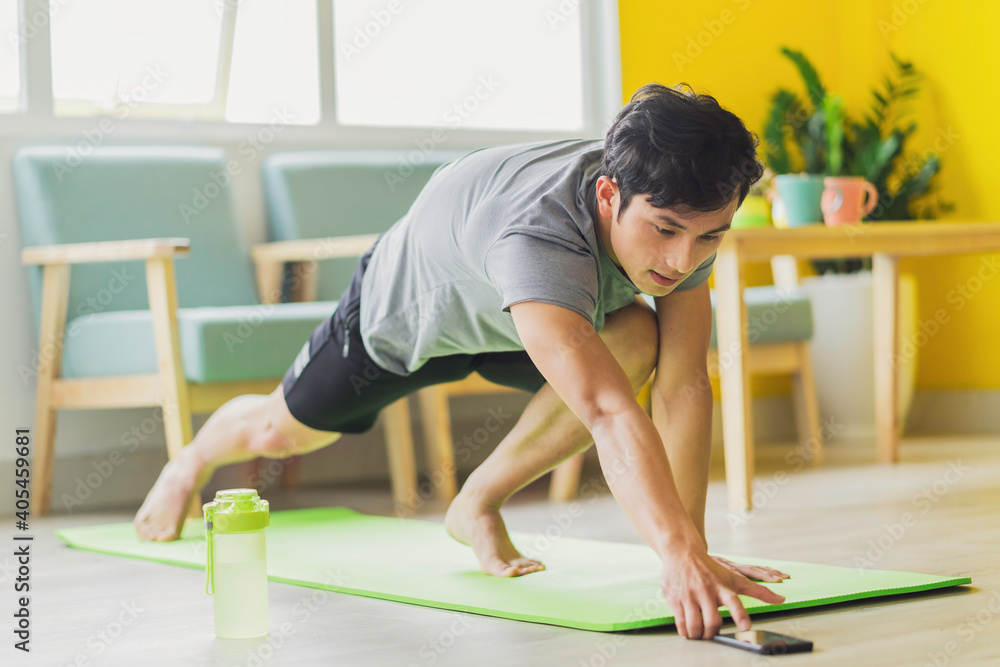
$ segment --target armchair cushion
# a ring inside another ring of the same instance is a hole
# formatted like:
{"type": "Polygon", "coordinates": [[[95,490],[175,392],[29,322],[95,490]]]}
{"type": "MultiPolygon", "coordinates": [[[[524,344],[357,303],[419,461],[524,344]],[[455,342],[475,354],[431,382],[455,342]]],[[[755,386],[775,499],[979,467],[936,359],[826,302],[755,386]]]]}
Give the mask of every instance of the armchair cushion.
{"type": "MultiPolygon", "coordinates": [[[[797,290],[781,290],[773,286],[757,286],[746,288],[744,294],[748,317],[750,345],[811,340],[813,333],[813,323],[811,303],[807,295],[797,290]]],[[[715,294],[714,289],[711,294],[713,309],[713,319],[710,343],[711,348],[717,348],[717,334],[715,310],[715,294]]],[[[655,309],[653,297],[642,295],[648,304],[655,309]]]]}
{"type": "MultiPolygon", "coordinates": [[[[190,382],[201,383],[277,378],[283,375],[316,326],[334,312],[337,301],[265,305],[185,308],[178,309],[178,327],[185,378],[190,382]]],[[[75,378],[155,373],[157,368],[151,313],[144,311],[111,311],[77,317],[67,324],[62,377],[75,378]]]]}

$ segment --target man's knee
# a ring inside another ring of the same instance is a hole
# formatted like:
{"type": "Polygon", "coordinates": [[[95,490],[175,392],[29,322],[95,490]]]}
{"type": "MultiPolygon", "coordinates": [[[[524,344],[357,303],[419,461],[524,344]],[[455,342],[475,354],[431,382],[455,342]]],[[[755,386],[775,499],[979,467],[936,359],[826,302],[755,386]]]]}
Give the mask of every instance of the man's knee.
{"type": "Polygon", "coordinates": [[[248,450],[269,458],[284,458],[307,453],[336,441],[340,437],[340,433],[312,430],[299,422],[289,413],[280,389],[268,397],[267,403],[261,407],[259,411],[244,422],[243,427],[248,450]]]}

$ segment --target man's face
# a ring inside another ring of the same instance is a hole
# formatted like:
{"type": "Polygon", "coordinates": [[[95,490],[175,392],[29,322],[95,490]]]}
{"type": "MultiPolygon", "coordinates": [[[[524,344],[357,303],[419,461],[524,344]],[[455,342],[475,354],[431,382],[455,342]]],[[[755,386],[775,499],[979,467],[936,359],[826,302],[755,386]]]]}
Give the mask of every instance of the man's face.
{"type": "Polygon", "coordinates": [[[598,228],[605,250],[613,261],[642,292],[655,296],[663,296],[670,293],[683,280],[696,270],[718,247],[725,231],[729,228],[737,206],[737,196],[722,210],[705,213],[688,211],[680,207],[660,209],[649,204],[648,195],[635,194],[624,212],[620,210],[621,196],[616,183],[603,175],[597,182],[598,228]]]}

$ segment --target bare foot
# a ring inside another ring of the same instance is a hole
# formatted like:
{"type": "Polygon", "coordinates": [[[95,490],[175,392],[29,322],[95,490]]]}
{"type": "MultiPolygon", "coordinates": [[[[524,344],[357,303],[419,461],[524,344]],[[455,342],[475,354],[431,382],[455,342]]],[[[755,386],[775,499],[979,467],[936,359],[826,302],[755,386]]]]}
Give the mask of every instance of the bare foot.
{"type": "Polygon", "coordinates": [[[542,563],[525,557],[513,546],[500,513],[495,509],[470,502],[460,494],[450,505],[445,518],[445,526],[449,534],[458,541],[472,547],[484,573],[502,577],[514,577],[546,569],[542,563]]]}
{"type": "Polygon", "coordinates": [[[192,472],[180,457],[167,463],[136,515],[133,523],[140,539],[147,541],[172,541],[180,536],[186,517],[187,507],[196,479],[196,473],[192,472]]]}

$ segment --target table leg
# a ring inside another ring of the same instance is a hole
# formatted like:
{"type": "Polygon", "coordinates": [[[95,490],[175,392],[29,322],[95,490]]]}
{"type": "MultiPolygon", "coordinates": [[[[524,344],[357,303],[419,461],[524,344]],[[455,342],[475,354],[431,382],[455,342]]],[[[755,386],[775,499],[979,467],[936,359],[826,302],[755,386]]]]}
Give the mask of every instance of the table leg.
{"type": "Polygon", "coordinates": [[[714,264],[719,369],[728,502],[731,511],[752,510],[752,483],[754,475],[754,444],[748,367],[744,354],[748,347],[746,306],[743,298],[745,285],[744,267],[736,251],[719,251],[714,264]]]}
{"type": "Polygon", "coordinates": [[[879,461],[883,463],[893,463],[898,462],[900,426],[898,404],[898,366],[899,360],[898,337],[898,293],[899,261],[898,257],[876,252],[872,257],[873,277],[875,388],[876,441],[879,461]]]}

